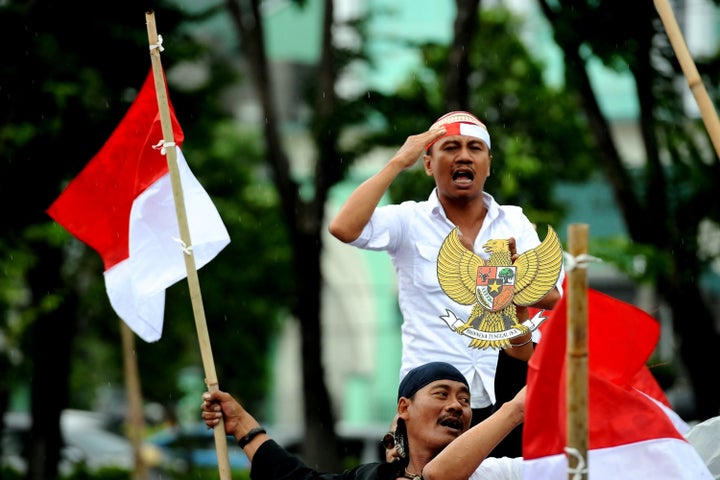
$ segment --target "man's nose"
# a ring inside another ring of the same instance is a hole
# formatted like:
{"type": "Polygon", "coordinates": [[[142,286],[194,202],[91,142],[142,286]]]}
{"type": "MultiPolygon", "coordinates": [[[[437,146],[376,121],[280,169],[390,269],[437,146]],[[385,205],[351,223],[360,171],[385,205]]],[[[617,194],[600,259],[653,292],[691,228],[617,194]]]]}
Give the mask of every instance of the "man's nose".
{"type": "Polygon", "coordinates": [[[465,145],[463,145],[459,150],[456,159],[456,161],[465,162],[471,162],[472,160],[472,155],[469,146],[465,145]]]}
{"type": "Polygon", "coordinates": [[[459,396],[453,396],[449,398],[449,402],[448,403],[447,408],[453,410],[458,410],[462,411],[463,407],[463,404],[459,396]]]}

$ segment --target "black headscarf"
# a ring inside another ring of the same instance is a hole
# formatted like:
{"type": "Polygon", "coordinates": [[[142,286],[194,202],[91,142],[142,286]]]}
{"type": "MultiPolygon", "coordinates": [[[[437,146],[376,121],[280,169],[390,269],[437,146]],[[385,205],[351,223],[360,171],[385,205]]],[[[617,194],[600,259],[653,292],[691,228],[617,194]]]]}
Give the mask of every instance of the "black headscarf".
{"type": "Polygon", "coordinates": [[[450,364],[445,362],[431,362],[414,368],[407,373],[400,383],[398,390],[398,401],[401,397],[410,398],[419,390],[425,386],[437,380],[452,380],[460,382],[464,384],[469,388],[468,382],[464,376],[457,368],[450,364]]]}

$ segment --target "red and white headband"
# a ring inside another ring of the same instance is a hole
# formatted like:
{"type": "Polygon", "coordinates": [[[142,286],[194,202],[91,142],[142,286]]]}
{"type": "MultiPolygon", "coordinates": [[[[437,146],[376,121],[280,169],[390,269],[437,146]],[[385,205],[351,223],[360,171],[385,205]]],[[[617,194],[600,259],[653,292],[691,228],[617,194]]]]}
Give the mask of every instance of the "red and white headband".
{"type": "Polygon", "coordinates": [[[489,133],[485,125],[473,115],[467,112],[461,111],[454,111],[446,114],[439,118],[430,128],[430,130],[443,126],[445,127],[446,133],[426,146],[426,152],[438,139],[449,136],[460,135],[475,137],[485,142],[490,150],[491,144],[489,133]]]}

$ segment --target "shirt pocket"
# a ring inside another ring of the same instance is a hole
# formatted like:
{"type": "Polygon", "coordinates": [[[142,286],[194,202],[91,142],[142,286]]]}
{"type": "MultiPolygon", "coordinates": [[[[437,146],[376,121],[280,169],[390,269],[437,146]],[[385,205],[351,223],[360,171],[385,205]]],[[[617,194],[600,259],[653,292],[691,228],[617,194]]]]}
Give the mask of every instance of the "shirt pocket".
{"type": "Polygon", "coordinates": [[[413,282],[415,286],[427,291],[436,291],[440,289],[437,274],[437,258],[439,250],[437,247],[419,244],[415,246],[416,252],[413,267],[413,282]]]}

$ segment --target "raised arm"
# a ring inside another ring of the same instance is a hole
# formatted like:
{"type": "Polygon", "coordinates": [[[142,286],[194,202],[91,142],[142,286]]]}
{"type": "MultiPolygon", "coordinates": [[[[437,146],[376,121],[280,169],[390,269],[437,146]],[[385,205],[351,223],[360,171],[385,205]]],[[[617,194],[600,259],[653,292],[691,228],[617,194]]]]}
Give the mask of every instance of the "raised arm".
{"type": "Polygon", "coordinates": [[[329,232],[344,243],[351,242],[358,238],[370,219],[381,198],[398,175],[404,170],[415,164],[422,155],[426,145],[445,133],[445,128],[441,128],[408,137],[403,145],[380,171],[361,184],[347,199],[329,225],[329,232]]]}
{"type": "Polygon", "coordinates": [[[503,404],[498,410],[485,420],[468,430],[452,442],[423,468],[422,474],[423,480],[467,480],[485,459],[492,450],[504,437],[524,420],[526,387],[523,387],[513,399],[503,404]]]}

